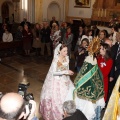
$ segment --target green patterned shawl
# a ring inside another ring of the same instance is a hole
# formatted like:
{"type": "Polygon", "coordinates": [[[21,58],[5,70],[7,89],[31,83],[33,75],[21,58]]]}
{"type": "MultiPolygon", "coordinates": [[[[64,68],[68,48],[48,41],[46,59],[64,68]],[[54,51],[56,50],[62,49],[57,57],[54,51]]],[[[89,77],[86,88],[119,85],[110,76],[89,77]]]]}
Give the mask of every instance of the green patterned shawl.
{"type": "Polygon", "coordinates": [[[74,95],[74,98],[76,94],[79,98],[85,99],[90,101],[95,102],[104,96],[103,83],[103,79],[102,74],[96,63],[96,65],[92,65],[92,64],[85,61],[80,71],[76,77],[74,82],[75,86],[74,95]]]}

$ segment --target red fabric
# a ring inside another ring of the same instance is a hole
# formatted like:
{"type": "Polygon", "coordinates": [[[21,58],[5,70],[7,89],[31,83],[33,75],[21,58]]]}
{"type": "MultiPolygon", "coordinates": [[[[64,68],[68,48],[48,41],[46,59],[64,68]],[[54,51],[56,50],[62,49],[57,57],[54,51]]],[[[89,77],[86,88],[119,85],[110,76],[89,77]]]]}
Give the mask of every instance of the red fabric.
{"type": "Polygon", "coordinates": [[[66,31],[66,37],[68,40],[68,37],[71,33],[72,32],[68,33],[66,31]]]}
{"type": "Polygon", "coordinates": [[[108,76],[112,67],[113,61],[111,58],[108,60],[107,61],[103,58],[102,57],[101,55],[97,60],[98,60],[98,65],[103,75],[104,91],[105,93],[104,98],[106,103],[107,99],[108,91],[108,76]],[[104,65],[101,64],[105,63],[104,64],[104,65]]]}
{"type": "Polygon", "coordinates": [[[32,33],[29,29],[28,31],[24,30],[22,31],[23,37],[23,46],[24,50],[30,50],[32,46],[31,44],[32,42],[32,33]]]}

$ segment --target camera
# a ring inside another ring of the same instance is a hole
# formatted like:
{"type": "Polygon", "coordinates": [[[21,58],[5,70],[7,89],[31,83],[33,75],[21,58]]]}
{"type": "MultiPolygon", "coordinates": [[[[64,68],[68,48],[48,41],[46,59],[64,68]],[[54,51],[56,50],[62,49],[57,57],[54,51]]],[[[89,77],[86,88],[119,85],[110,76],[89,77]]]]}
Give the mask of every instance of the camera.
{"type": "Polygon", "coordinates": [[[25,101],[25,105],[28,105],[29,109],[30,111],[32,107],[32,104],[29,103],[29,100],[34,100],[33,94],[31,93],[27,93],[27,89],[30,85],[30,83],[28,82],[21,81],[23,82],[19,83],[18,88],[18,93],[22,96],[25,101]]]}
{"type": "Polygon", "coordinates": [[[3,94],[4,93],[0,92],[0,100],[2,98],[3,94]]]}

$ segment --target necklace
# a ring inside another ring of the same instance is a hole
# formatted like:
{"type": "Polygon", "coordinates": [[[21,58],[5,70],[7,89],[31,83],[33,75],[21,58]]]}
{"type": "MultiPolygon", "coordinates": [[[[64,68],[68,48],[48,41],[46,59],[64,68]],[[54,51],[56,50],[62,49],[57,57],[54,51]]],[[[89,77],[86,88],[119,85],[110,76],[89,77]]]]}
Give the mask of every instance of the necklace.
{"type": "Polygon", "coordinates": [[[59,62],[63,63],[64,62],[66,61],[66,57],[59,56],[59,62]]]}

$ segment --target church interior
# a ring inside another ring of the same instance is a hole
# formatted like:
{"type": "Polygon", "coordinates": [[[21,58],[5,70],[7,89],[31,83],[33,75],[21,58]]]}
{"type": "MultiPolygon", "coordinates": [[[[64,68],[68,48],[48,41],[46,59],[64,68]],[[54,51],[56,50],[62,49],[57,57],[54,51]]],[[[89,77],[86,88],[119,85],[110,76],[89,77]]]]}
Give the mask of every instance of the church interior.
{"type": "MultiPolygon", "coordinates": [[[[37,104],[35,115],[40,119],[38,120],[43,120],[41,115],[39,112],[40,95],[43,84],[51,64],[52,60],[52,55],[48,57],[49,51],[46,45],[44,49],[44,55],[39,54],[36,48],[32,47],[29,56],[25,55],[26,51],[24,53],[22,40],[15,39],[18,28],[21,24],[21,23],[25,18],[30,24],[30,28],[34,30],[34,25],[37,23],[41,25],[45,23],[49,24],[53,17],[57,20],[60,27],[61,27],[63,23],[71,24],[71,20],[74,25],[73,29],[73,33],[75,33],[80,25],[87,26],[90,28],[95,25],[100,30],[106,30],[108,34],[111,34],[111,26],[115,23],[118,27],[118,31],[120,31],[120,0],[110,0],[112,1],[106,0],[0,0],[0,57],[0,91],[4,94],[8,92],[18,92],[19,86],[21,82],[30,83],[27,87],[27,93],[32,93],[37,104]],[[12,42],[4,42],[3,37],[3,29],[6,24],[9,26],[10,33],[14,36],[12,42]]],[[[120,78],[118,78],[115,87],[108,104],[107,108],[102,111],[101,120],[120,120],[120,78]],[[116,118],[119,116],[119,119],[116,118]]],[[[76,43],[73,43],[73,47],[71,51],[70,69],[74,71],[74,75],[70,77],[73,82],[77,74],[75,67],[74,48],[75,50],[76,43]]],[[[74,39],[77,39],[75,35],[74,39]]],[[[41,51],[42,46],[39,50],[41,51]]]]}

